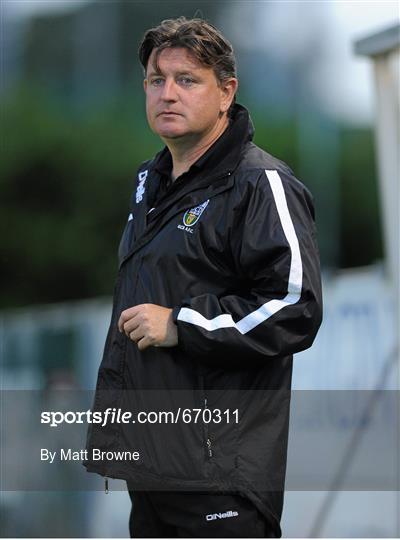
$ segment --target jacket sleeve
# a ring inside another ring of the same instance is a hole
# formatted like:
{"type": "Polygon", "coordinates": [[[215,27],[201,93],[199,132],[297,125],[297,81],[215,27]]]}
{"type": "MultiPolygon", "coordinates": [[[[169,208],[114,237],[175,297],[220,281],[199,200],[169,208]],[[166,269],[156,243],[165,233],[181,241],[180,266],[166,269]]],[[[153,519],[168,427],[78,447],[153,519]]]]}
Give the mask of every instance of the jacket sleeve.
{"type": "Polygon", "coordinates": [[[174,320],[178,328],[178,346],[189,355],[201,356],[218,354],[225,357],[240,355],[244,359],[287,356],[310,347],[322,320],[322,302],[319,257],[316,237],[312,199],[306,188],[288,172],[273,170],[264,170],[260,176],[254,189],[233,228],[231,247],[236,266],[235,273],[242,278],[243,286],[232,294],[220,297],[208,293],[184,300],[183,304],[173,310],[174,320]]]}

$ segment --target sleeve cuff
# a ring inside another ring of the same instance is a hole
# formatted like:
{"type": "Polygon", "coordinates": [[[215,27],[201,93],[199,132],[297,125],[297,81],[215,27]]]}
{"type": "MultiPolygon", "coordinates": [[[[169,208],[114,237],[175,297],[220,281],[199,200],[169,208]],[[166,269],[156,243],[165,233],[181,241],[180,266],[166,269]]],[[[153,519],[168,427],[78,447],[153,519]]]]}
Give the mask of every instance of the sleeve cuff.
{"type": "Polygon", "coordinates": [[[181,306],[178,306],[173,308],[172,313],[173,322],[177,325],[177,320],[179,313],[181,309],[181,306]]]}

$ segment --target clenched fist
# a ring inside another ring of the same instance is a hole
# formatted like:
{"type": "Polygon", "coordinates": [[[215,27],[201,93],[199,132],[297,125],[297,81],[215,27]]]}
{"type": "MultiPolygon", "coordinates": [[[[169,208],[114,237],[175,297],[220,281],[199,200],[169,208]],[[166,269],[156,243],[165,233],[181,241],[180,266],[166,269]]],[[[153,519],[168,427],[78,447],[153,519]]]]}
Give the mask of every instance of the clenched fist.
{"type": "Polygon", "coordinates": [[[128,338],[137,343],[139,350],[143,350],[150,346],[163,347],[171,347],[177,345],[178,341],[177,327],[173,321],[172,314],[172,309],[152,304],[143,304],[134,306],[123,311],[120,316],[118,323],[119,332],[125,332],[128,338]]]}

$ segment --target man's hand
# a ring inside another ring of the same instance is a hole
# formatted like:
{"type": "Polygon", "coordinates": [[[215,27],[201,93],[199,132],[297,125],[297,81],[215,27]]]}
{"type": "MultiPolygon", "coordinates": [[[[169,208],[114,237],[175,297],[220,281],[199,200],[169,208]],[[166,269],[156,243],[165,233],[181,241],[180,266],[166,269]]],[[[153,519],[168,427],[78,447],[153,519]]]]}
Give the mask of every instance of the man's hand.
{"type": "Polygon", "coordinates": [[[177,327],[173,321],[172,316],[172,309],[152,304],[140,304],[125,310],[121,314],[118,323],[119,332],[125,332],[128,338],[137,343],[139,350],[143,350],[150,346],[171,347],[177,345],[178,341],[177,327]]]}

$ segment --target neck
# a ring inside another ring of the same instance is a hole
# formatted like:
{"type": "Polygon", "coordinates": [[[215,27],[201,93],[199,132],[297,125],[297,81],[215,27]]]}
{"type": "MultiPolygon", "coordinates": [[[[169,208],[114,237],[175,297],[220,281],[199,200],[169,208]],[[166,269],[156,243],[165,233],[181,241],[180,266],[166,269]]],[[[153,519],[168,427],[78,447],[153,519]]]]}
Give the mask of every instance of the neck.
{"type": "Polygon", "coordinates": [[[172,178],[174,180],[188,170],[192,164],[200,158],[222,134],[228,126],[229,122],[227,115],[224,115],[207,134],[203,134],[200,139],[195,136],[183,138],[164,140],[171,154],[173,163],[172,178]]]}

